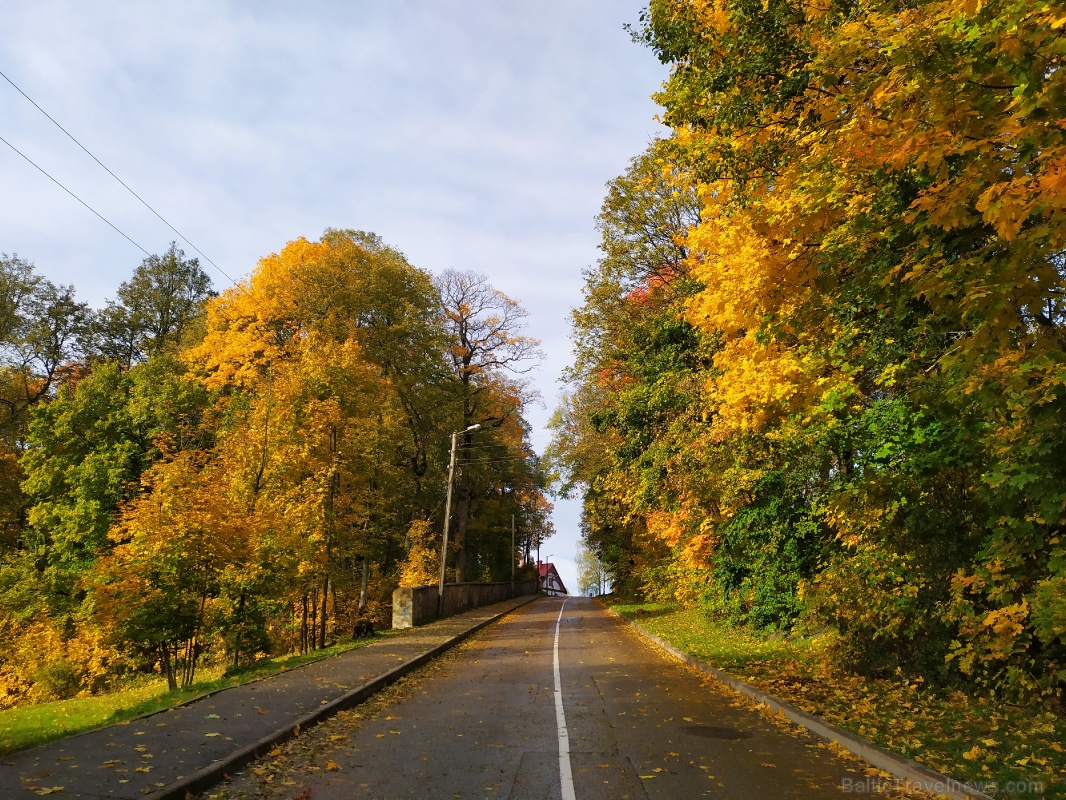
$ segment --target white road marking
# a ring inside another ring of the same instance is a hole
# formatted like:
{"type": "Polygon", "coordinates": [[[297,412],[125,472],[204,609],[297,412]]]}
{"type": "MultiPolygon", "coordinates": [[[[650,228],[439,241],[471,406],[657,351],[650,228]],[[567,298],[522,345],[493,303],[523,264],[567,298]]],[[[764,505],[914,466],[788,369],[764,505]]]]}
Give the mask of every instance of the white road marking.
{"type": "Polygon", "coordinates": [[[568,733],[566,725],[561,684],[559,653],[559,644],[561,619],[566,600],[564,598],[557,620],[554,645],[554,693],[559,745],[559,760],[562,800],[576,800],[570,757],[568,733]]]}

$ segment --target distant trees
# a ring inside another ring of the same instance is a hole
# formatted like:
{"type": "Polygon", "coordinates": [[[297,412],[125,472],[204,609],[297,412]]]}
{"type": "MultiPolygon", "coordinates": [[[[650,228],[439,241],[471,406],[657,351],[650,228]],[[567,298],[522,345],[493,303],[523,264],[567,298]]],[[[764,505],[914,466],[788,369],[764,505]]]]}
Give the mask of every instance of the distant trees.
{"type": "Polygon", "coordinates": [[[581,596],[598,596],[604,592],[607,587],[608,577],[599,559],[594,552],[582,546],[578,551],[576,560],[578,571],[578,591],[581,596]]]}
{"type": "Polygon", "coordinates": [[[518,554],[509,547],[512,514],[522,528],[517,550],[551,533],[544,471],[530,446],[523,411],[528,392],[503,371],[532,357],[536,347],[516,330],[525,311],[479,278],[468,280],[466,300],[449,307],[433,279],[371,233],[329,229],[318,242],[298,239],[261,261],[248,280],[215,296],[203,271],[176,247],[144,261],[103,311],[95,315],[14,258],[4,261],[4,395],[11,408],[6,467],[14,471],[5,488],[19,503],[0,557],[0,704],[45,695],[33,688],[52,663],[63,663],[63,692],[95,689],[133,665],[156,663],[172,687],[191,683],[201,658],[237,665],[264,653],[323,648],[361,614],[382,614],[398,580],[423,580],[439,566],[442,501],[449,434],[476,417],[486,432],[463,446],[464,538],[457,572],[478,578],[507,577],[518,554]],[[43,642],[43,651],[28,659],[22,643],[31,634],[43,642]]]}

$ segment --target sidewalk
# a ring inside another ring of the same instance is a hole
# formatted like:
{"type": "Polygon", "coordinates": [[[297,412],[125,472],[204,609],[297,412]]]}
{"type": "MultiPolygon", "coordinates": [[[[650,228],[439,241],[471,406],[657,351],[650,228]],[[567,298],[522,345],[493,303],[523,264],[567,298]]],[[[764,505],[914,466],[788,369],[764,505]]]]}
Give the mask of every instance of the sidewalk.
{"type": "Polygon", "coordinates": [[[56,798],[114,798],[160,800],[173,797],[184,800],[187,791],[195,794],[292,735],[297,727],[307,727],[336,711],[355,705],[504,614],[536,598],[527,595],[413,629],[403,635],[383,640],[261,680],[223,690],[187,705],[9,755],[0,757],[0,798],[13,800],[38,794],[56,798]]]}

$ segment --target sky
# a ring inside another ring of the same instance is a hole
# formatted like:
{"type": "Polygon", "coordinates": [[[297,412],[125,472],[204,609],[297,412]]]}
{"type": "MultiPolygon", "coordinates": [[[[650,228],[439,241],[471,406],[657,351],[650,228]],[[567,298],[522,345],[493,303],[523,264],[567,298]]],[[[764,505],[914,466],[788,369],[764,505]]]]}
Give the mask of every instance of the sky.
{"type": "MultiPolygon", "coordinates": [[[[527,334],[541,339],[546,358],[530,376],[544,402],[528,410],[538,452],[549,442],[545,427],[561,391],[560,374],[570,360],[568,312],[581,303],[582,270],[598,260],[595,218],[609,182],[663,130],[652,98],[667,72],[650,51],[632,42],[623,25],[637,23],[641,0],[451,0],[281,2],[37,0],[0,5],[0,70],[224,272],[239,281],[263,258],[299,236],[317,239],[326,227],[372,230],[432,274],[453,268],[478,271],[529,311],[527,334]]],[[[161,253],[177,236],[12,87],[0,78],[0,135],[125,234],[126,239],[0,142],[0,252],[22,256],[53,282],[75,285],[79,299],[100,308],[148,253],[161,253]]],[[[576,591],[579,500],[556,501],[555,536],[544,544],[541,557],[554,562],[571,591],[576,591]]],[[[202,260],[219,289],[230,280],[202,260]]]]}

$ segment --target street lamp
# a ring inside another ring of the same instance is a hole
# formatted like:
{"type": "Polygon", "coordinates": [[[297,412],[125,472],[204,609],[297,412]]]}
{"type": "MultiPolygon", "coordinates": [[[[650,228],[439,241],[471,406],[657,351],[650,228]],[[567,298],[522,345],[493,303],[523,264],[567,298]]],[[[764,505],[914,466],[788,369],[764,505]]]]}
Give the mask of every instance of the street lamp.
{"type": "Polygon", "coordinates": [[[441,560],[439,586],[439,605],[438,614],[443,615],[443,605],[446,563],[453,481],[456,456],[457,436],[479,430],[481,424],[475,424],[465,429],[451,433],[451,450],[448,474],[448,479],[441,560]]]}

